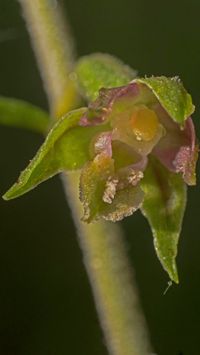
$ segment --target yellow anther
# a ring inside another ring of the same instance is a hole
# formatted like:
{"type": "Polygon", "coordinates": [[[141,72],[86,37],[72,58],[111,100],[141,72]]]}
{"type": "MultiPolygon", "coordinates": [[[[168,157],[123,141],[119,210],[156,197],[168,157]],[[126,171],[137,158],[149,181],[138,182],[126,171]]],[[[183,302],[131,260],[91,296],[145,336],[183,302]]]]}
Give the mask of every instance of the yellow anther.
{"type": "Polygon", "coordinates": [[[130,123],[131,121],[131,126],[134,134],[135,134],[137,140],[141,140],[148,141],[152,140],[155,136],[158,129],[159,122],[156,113],[152,110],[144,106],[138,108],[132,113],[130,123]]]}

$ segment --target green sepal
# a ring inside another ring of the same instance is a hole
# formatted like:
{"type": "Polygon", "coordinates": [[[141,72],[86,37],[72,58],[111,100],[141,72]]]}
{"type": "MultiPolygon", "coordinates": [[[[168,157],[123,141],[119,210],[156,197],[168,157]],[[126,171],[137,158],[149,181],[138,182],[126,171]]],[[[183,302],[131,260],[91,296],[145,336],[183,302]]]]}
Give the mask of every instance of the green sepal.
{"type": "Polygon", "coordinates": [[[145,193],[144,200],[141,210],[144,215],[147,219],[150,225],[153,234],[155,250],[160,261],[166,271],[174,282],[178,283],[178,276],[175,259],[177,254],[177,246],[181,229],[186,203],[186,186],[182,178],[179,174],[172,173],[162,166],[157,160],[152,158],[149,162],[148,166],[145,172],[144,178],[141,182],[141,187],[145,193]]]}
{"type": "Polygon", "coordinates": [[[142,202],[144,194],[140,187],[130,185],[122,189],[114,191],[113,189],[118,182],[117,177],[114,173],[114,160],[103,153],[96,156],[94,160],[90,162],[83,168],[80,180],[80,198],[84,208],[84,213],[83,220],[88,223],[101,218],[115,222],[120,220],[132,214],[135,210],[139,208],[142,202]]]}
{"type": "Polygon", "coordinates": [[[99,218],[102,210],[107,205],[103,200],[103,196],[106,186],[106,182],[110,176],[113,176],[114,172],[114,163],[113,159],[102,153],[96,156],[95,159],[87,164],[82,171],[80,179],[80,199],[83,204],[84,209],[84,213],[83,220],[87,222],[91,222],[91,221],[99,218]]]}
{"type": "Polygon", "coordinates": [[[77,77],[78,84],[84,97],[89,101],[95,100],[98,96],[99,90],[102,88],[109,88],[121,86],[126,85],[132,80],[136,77],[136,71],[126,65],[120,60],[108,54],[99,53],[95,53],[87,56],[82,57],[77,63],[75,70],[77,77]]]}
{"type": "Polygon", "coordinates": [[[92,137],[98,132],[103,129],[103,126],[83,127],[78,125],[80,119],[87,109],[82,108],[70,112],[56,123],[49,133],[45,141],[36,155],[25,170],[21,174],[18,180],[6,193],[3,197],[6,200],[15,198],[27,192],[32,189],[40,183],[60,172],[64,170],[73,170],[81,168],[90,158],[90,153],[89,148],[92,137]]]}
{"type": "Polygon", "coordinates": [[[106,204],[106,205],[103,211],[102,209],[101,216],[99,217],[102,217],[107,220],[114,222],[123,220],[126,217],[130,216],[140,207],[143,200],[144,194],[143,192],[139,186],[134,186],[128,185],[128,186],[122,189],[117,191],[112,203],[110,204],[106,204]]]}
{"type": "Polygon", "coordinates": [[[39,108],[29,103],[16,99],[0,97],[0,124],[7,126],[17,127],[22,128],[28,129],[40,133],[46,133],[50,122],[50,117],[46,112],[39,108]]]}
{"type": "Polygon", "coordinates": [[[179,78],[177,77],[168,78],[163,76],[157,77],[153,76],[149,78],[144,78],[134,79],[135,82],[144,84],[151,89],[164,109],[168,112],[169,116],[178,124],[183,125],[185,120],[193,113],[195,108],[192,102],[192,97],[188,94],[179,78]]]}

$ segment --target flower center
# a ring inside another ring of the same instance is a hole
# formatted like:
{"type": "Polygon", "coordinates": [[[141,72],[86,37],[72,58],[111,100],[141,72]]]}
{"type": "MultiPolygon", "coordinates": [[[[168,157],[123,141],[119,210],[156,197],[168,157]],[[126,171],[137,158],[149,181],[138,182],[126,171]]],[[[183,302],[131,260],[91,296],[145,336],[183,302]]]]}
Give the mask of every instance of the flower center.
{"type": "Polygon", "coordinates": [[[149,141],[153,139],[158,129],[159,123],[158,117],[154,111],[144,106],[137,109],[133,112],[130,119],[133,132],[135,135],[137,140],[140,141],[140,140],[149,141]]]}

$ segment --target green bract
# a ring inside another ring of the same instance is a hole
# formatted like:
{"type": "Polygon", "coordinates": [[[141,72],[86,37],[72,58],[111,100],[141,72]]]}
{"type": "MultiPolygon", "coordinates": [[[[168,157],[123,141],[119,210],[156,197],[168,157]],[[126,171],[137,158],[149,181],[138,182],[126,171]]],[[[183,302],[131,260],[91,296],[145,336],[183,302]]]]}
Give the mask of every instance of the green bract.
{"type": "Polygon", "coordinates": [[[79,119],[87,109],[84,108],[72,111],[58,121],[49,133],[44,143],[36,155],[25,170],[20,175],[17,183],[13,185],[3,197],[7,200],[15,198],[27,192],[35,187],[40,183],[60,172],[64,170],[74,170],[79,169],[90,159],[89,150],[89,143],[95,133],[101,130],[99,127],[82,127],[78,126],[79,119]]]}
{"type": "Polygon", "coordinates": [[[158,99],[161,104],[165,109],[174,121],[180,124],[184,124],[184,121],[193,113],[195,108],[193,104],[192,105],[192,100],[191,95],[188,94],[179,78],[178,77],[168,78],[163,76],[159,77],[153,77],[153,76],[149,78],[145,78],[137,79],[137,81],[146,85],[150,88],[158,99]]]}
{"type": "Polygon", "coordinates": [[[176,282],[178,282],[178,278],[175,260],[177,253],[177,246],[183,218],[186,202],[186,186],[180,175],[171,173],[165,168],[155,159],[151,159],[143,177],[145,178],[141,182],[144,193],[144,199],[141,211],[148,220],[153,234],[155,249],[158,256],[164,268],[169,274],[170,278],[176,282]]]}
{"type": "Polygon", "coordinates": [[[103,87],[107,88],[120,86],[128,84],[132,80],[136,77],[136,71],[131,68],[118,59],[110,55],[101,53],[97,53],[83,57],[78,61],[76,66],[75,71],[77,75],[78,84],[78,88],[81,89],[82,94],[90,101],[95,100],[98,96],[99,90],[103,87]]]}
{"type": "Polygon", "coordinates": [[[198,153],[194,127],[190,116],[194,110],[190,95],[186,91],[179,79],[162,77],[140,78],[134,79],[135,72],[118,60],[110,56],[101,54],[97,54],[81,58],[75,68],[77,81],[80,90],[85,98],[96,101],[89,102],[89,107],[69,112],[52,128],[41,148],[25,170],[21,174],[17,183],[3,196],[7,200],[22,195],[44,180],[62,171],[81,169],[80,188],[80,198],[84,208],[83,220],[89,223],[100,218],[113,221],[118,221],[131,214],[139,208],[148,220],[153,233],[156,252],[164,268],[173,281],[178,282],[178,278],[175,261],[179,236],[186,203],[186,184],[194,185],[196,180],[195,169],[198,153]]]}

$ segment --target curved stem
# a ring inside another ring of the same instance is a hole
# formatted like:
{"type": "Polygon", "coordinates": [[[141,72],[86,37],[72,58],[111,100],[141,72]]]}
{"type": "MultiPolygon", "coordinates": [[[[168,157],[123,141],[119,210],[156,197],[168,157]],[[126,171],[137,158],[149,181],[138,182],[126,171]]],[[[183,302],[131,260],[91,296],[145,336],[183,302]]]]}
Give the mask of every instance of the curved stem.
{"type": "MultiPolygon", "coordinates": [[[[90,280],[94,295],[96,305],[110,354],[117,355],[145,355],[149,354],[150,349],[144,318],[140,310],[134,278],[127,257],[122,232],[118,224],[104,222],[100,222],[88,225],[80,221],[81,209],[78,197],[78,179],[77,175],[69,175],[63,174],[62,177],[65,190],[73,213],[73,217],[77,228],[80,243],[83,253],[84,261],[90,280]]],[[[69,110],[74,104],[75,98],[75,92],[69,75],[72,65],[71,39],[68,30],[66,31],[58,4],[57,0],[19,0],[22,6],[43,79],[50,104],[51,111],[59,117],[60,112],[69,110]]]]}

